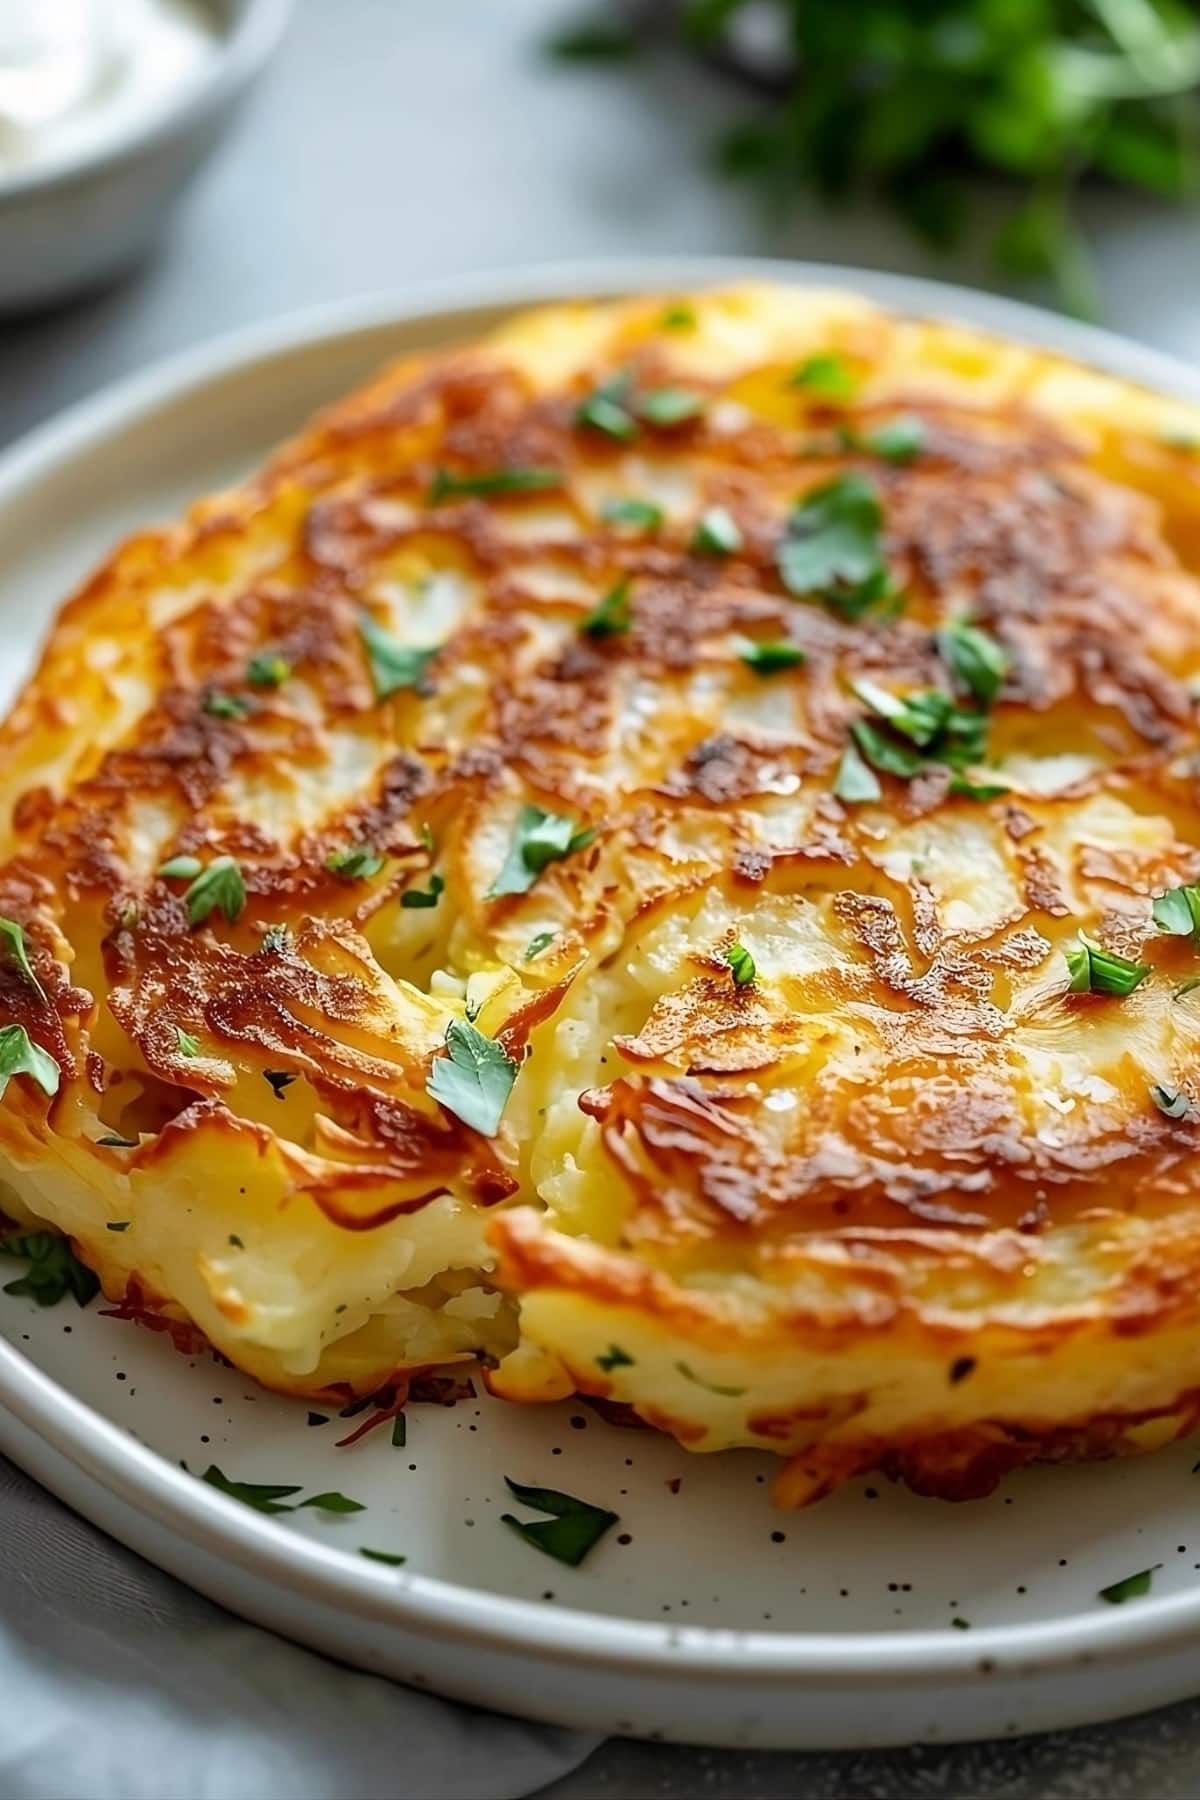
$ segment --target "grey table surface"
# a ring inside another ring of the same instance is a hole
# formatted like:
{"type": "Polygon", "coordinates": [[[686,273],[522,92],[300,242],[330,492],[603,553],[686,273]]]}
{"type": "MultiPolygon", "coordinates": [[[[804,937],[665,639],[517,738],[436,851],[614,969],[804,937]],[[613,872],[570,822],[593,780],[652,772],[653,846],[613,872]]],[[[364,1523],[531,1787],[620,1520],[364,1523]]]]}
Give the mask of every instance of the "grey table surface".
{"type": "MultiPolygon", "coordinates": [[[[746,111],[749,98],[725,79],[664,53],[623,68],[552,66],[540,50],[547,32],[577,14],[587,0],[301,0],[284,50],[239,126],[187,196],[155,260],[109,291],[41,318],[0,324],[0,444],[124,374],[236,326],[338,298],[396,289],[419,279],[568,258],[681,253],[783,254],[988,283],[985,201],[976,244],[948,263],[926,256],[893,220],[867,206],[834,217],[806,205],[785,223],[768,220],[745,191],[710,174],[706,151],[722,124],[746,111]]],[[[1112,1726],[994,1745],[838,1755],[748,1754],[612,1742],[546,1793],[545,1800],[707,1795],[717,1800],[899,1796],[1179,1797],[1200,1791],[1200,1702],[1112,1726]]],[[[1110,326],[1187,357],[1200,357],[1200,219],[1139,199],[1099,193],[1086,201],[1110,326]]]]}

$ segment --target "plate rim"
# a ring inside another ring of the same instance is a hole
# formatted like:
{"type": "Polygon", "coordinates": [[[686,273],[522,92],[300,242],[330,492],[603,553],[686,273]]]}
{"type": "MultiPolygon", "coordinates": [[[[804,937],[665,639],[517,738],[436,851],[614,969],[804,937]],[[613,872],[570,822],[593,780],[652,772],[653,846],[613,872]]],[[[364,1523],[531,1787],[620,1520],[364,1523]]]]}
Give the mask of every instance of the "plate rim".
{"type": "MultiPolygon", "coordinates": [[[[0,1337],[0,1400],[27,1428],[115,1497],[209,1553],[367,1621],[502,1652],[518,1644],[523,1652],[621,1673],[674,1671],[743,1688],[795,1682],[921,1687],[932,1679],[962,1679],[1017,1659],[1025,1676],[1086,1663],[1109,1666],[1200,1638],[1200,1583],[1192,1592],[1148,1598],[1132,1610],[1095,1608],[1070,1617],[976,1628],[968,1635],[948,1628],[827,1633],[668,1625],[598,1614],[557,1602],[555,1607],[404,1570],[386,1570],[306,1538],[292,1537],[132,1439],[0,1337]]],[[[758,280],[848,289],[901,312],[959,320],[976,329],[1040,346],[1153,389],[1200,401],[1200,373],[1167,352],[1008,297],[917,276],[800,260],[708,255],[566,261],[430,280],[349,300],[337,300],[245,326],[162,359],[72,405],[0,452],[0,514],[60,467],[85,457],[116,432],[138,427],[212,384],[296,352],[318,351],[389,327],[437,326],[453,316],[517,309],[563,299],[718,286],[758,280]]]]}

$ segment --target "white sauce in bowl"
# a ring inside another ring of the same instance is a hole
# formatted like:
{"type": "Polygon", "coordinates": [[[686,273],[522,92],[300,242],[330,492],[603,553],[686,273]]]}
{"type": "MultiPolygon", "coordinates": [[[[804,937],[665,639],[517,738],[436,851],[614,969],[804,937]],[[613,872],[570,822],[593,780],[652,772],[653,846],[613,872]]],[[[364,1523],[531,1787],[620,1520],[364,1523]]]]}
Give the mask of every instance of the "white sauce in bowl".
{"type": "Polygon", "coordinates": [[[155,116],[172,109],[200,79],[219,48],[216,20],[193,0],[0,0],[0,186],[6,178],[101,152],[155,116]]]}

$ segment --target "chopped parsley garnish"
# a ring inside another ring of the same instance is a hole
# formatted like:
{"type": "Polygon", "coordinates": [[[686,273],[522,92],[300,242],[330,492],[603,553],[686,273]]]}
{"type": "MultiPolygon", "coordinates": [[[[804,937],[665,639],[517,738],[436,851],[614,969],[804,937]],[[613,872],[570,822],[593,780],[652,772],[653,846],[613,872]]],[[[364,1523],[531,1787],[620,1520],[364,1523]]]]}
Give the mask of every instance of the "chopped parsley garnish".
{"type": "Polygon", "coordinates": [[[358,844],[331,852],[325,859],[324,867],[343,881],[350,882],[373,878],[385,866],[386,857],[367,845],[358,844]]]}
{"type": "Polygon", "coordinates": [[[229,1234],[228,1242],[231,1247],[240,1249],[244,1249],[244,1243],[240,1236],[233,1234],[229,1234]]]}
{"type": "Polygon", "coordinates": [[[569,1566],[578,1566],[604,1535],[618,1520],[618,1515],[556,1490],[523,1486],[506,1477],[506,1485],[519,1504],[552,1516],[542,1522],[524,1523],[508,1512],[501,1515],[502,1521],[538,1550],[569,1566]]]}
{"type": "Polygon", "coordinates": [[[288,951],[290,943],[290,936],[287,926],[280,924],[276,924],[268,927],[264,933],[260,949],[264,954],[284,954],[288,951]]]}
{"type": "MultiPolygon", "coordinates": [[[[958,707],[951,697],[938,689],[913,690],[901,697],[865,678],[852,683],[857,697],[895,732],[925,753],[907,773],[916,773],[924,762],[944,763],[957,770],[981,762],[986,750],[987,714],[958,707]]],[[[856,733],[862,753],[879,768],[871,747],[856,733]]],[[[887,772],[904,773],[899,765],[909,760],[902,755],[887,772]]]]}
{"type": "Polygon", "coordinates": [[[396,1414],[393,1422],[391,1436],[391,1443],[394,1448],[405,1448],[407,1441],[407,1424],[405,1415],[402,1410],[396,1414]]]}
{"type": "Polygon", "coordinates": [[[637,412],[641,418],[652,425],[662,428],[668,428],[694,420],[704,411],[704,397],[694,391],[678,386],[665,386],[644,391],[637,400],[637,412]]]}
{"type": "Polygon", "coordinates": [[[301,1492],[301,1484],[277,1484],[242,1482],[227,1477],[217,1465],[209,1465],[200,1479],[226,1495],[262,1513],[275,1514],[309,1508],[334,1513],[356,1513],[365,1509],[364,1505],[337,1492],[325,1492],[291,1504],[292,1497],[301,1492]]]}
{"type": "Polygon", "coordinates": [[[281,686],[292,674],[292,667],[288,660],[278,653],[268,653],[256,654],[247,665],[246,678],[251,686],[262,688],[273,688],[281,686]]]}
{"type": "Polygon", "coordinates": [[[213,691],[207,694],[202,704],[202,711],[210,716],[238,721],[248,716],[252,709],[249,701],[220,691],[213,691]]]}
{"type": "Polygon", "coordinates": [[[400,896],[400,906],[405,909],[429,909],[435,907],[445,887],[444,878],[436,871],[431,874],[429,888],[424,890],[415,888],[406,889],[400,896]]]}
{"type": "Polygon", "coordinates": [[[306,1423],[311,1428],[327,1425],[330,1421],[330,1416],[310,1410],[307,1413],[306,1423]]]}
{"type": "Polygon", "coordinates": [[[970,1622],[960,1616],[955,1616],[950,1621],[951,1627],[955,1629],[964,1631],[970,1629],[970,1622]]]}
{"type": "Polygon", "coordinates": [[[487,1137],[495,1136],[520,1066],[498,1043],[466,1021],[451,1020],[446,1031],[447,1055],[434,1059],[425,1088],[430,1096],[472,1129],[487,1137]]]}
{"type": "Polygon", "coordinates": [[[337,1491],[326,1491],[298,1502],[296,1510],[309,1508],[333,1514],[351,1514],[367,1510],[364,1504],[349,1498],[337,1491]]]}
{"type": "Polygon", "coordinates": [[[595,388],[579,405],[575,414],[575,424],[588,428],[621,442],[628,442],[636,438],[638,431],[637,422],[628,404],[631,384],[628,374],[622,374],[595,388]]]}
{"type": "Polygon", "coordinates": [[[648,531],[656,530],[662,525],[664,518],[663,508],[651,502],[631,497],[614,499],[605,503],[601,509],[601,516],[606,523],[629,526],[648,531]]]}
{"type": "Polygon", "coordinates": [[[607,1373],[618,1367],[629,1367],[634,1366],[634,1360],[626,1351],[616,1344],[610,1344],[608,1351],[595,1358],[597,1366],[607,1373]]]}
{"type": "Polygon", "coordinates": [[[1143,1597],[1151,1591],[1153,1575],[1162,1564],[1158,1564],[1142,1570],[1100,1589],[1097,1597],[1109,1604],[1116,1605],[1122,1604],[1131,1599],[1143,1597]]]}
{"type": "Polygon", "coordinates": [[[537,934],[531,939],[524,952],[523,961],[532,961],[555,940],[557,933],[547,929],[537,934]]]}
{"type": "Polygon", "coordinates": [[[428,667],[439,652],[440,646],[421,648],[403,644],[365,613],[359,618],[359,628],[376,697],[382,700],[401,690],[410,689],[423,693],[428,691],[428,667]]]}
{"type": "Polygon", "coordinates": [[[865,760],[875,769],[907,780],[919,773],[926,765],[926,761],[916,749],[892,737],[869,720],[854,719],[850,726],[854,743],[865,760]]]}
{"type": "Polygon", "coordinates": [[[629,596],[630,581],[624,578],[600,599],[595,607],[586,614],[579,624],[580,633],[599,639],[628,633],[632,623],[629,596]]]}
{"type": "Polygon", "coordinates": [[[1007,784],[993,782],[989,783],[974,782],[965,777],[956,775],[950,782],[948,790],[949,794],[979,802],[986,802],[1012,792],[1007,784]]]}
{"type": "Polygon", "coordinates": [[[849,472],[813,489],[794,508],[777,551],[777,567],[787,590],[797,598],[817,597],[853,618],[885,598],[889,581],[881,541],[883,513],[877,490],[867,477],[849,472]]]}
{"type": "Polygon", "coordinates": [[[76,1257],[67,1238],[51,1232],[37,1232],[9,1238],[0,1243],[0,1254],[29,1259],[26,1273],[3,1287],[3,1293],[31,1297],[39,1307],[53,1306],[70,1294],[81,1308],[86,1307],[99,1291],[100,1283],[92,1271],[76,1257]]]}
{"type": "Polygon", "coordinates": [[[742,944],[735,942],[723,954],[723,958],[731,970],[734,983],[739,988],[752,984],[756,978],[756,966],[752,955],[742,944]]]}
{"type": "Polygon", "coordinates": [[[114,1132],[106,1135],[96,1140],[97,1146],[126,1149],[137,1148],[139,1143],[138,1138],[129,1138],[114,1132]]]}
{"type": "Polygon", "coordinates": [[[1064,952],[1070,975],[1070,992],[1087,992],[1118,997],[1127,997],[1151,972],[1151,967],[1104,950],[1081,934],[1078,946],[1068,947],[1064,952]]]}
{"type": "Polygon", "coordinates": [[[747,1390],[741,1386],[726,1386],[706,1381],[696,1374],[686,1362],[680,1361],[675,1364],[676,1370],[688,1381],[717,1396],[734,1398],[743,1396],[747,1390]]]}
{"type": "Polygon", "coordinates": [[[183,879],[190,880],[202,873],[204,865],[199,858],[189,854],[179,854],[159,865],[157,872],[162,879],[183,879]]]}
{"type": "Polygon", "coordinates": [[[1170,1119],[1191,1118],[1195,1116],[1191,1100],[1186,1091],[1162,1084],[1151,1084],[1149,1088],[1150,1097],[1160,1112],[1170,1119]]]}
{"type": "Polygon", "coordinates": [[[858,804],[879,801],[883,792],[877,777],[864,759],[855,742],[851,741],[845,747],[834,783],[834,795],[846,804],[858,804]]]}
{"type": "Polygon", "coordinates": [[[743,547],[743,534],[735,519],[726,507],[717,505],[707,508],[699,519],[692,537],[691,548],[696,553],[722,557],[736,554],[743,547]]]}
{"type": "Polygon", "coordinates": [[[31,1077],[49,1098],[57,1093],[60,1081],[60,1069],[55,1059],[45,1050],[31,1039],[25,1027],[19,1024],[11,1024],[0,1028],[0,1100],[4,1096],[11,1078],[16,1074],[31,1077]]]}
{"type": "Polygon", "coordinates": [[[297,1080],[296,1074],[288,1071],[265,1069],[262,1072],[265,1079],[270,1086],[276,1098],[282,1099],[284,1091],[297,1080]]]}
{"type": "Polygon", "coordinates": [[[243,910],[247,897],[241,869],[232,857],[226,855],[217,858],[192,880],[184,896],[190,924],[194,927],[205,921],[214,910],[219,910],[230,923],[235,922],[243,910]]]}
{"type": "Polygon", "coordinates": [[[359,1547],[359,1554],[365,1558],[387,1566],[398,1567],[404,1565],[407,1560],[406,1556],[382,1551],[366,1547],[359,1547]]]}
{"type": "Polygon", "coordinates": [[[857,384],[849,366],[841,355],[831,352],[812,355],[796,369],[790,379],[790,385],[807,390],[820,399],[838,403],[850,400],[856,392],[857,384]]]}
{"type": "Polygon", "coordinates": [[[695,311],[691,306],[680,304],[669,307],[662,315],[659,322],[661,329],[671,331],[682,331],[694,329],[697,322],[695,311]]]}
{"type": "Polygon", "coordinates": [[[182,1028],[176,1026],[177,1047],[181,1055],[188,1058],[193,1058],[201,1055],[201,1047],[197,1038],[182,1028]]]}
{"type": "Polygon", "coordinates": [[[1190,936],[1200,941],[1200,887],[1185,885],[1167,891],[1152,901],[1152,916],[1160,931],[1173,935],[1190,936]]]}
{"type": "Polygon", "coordinates": [[[937,644],[940,656],[956,680],[984,705],[989,705],[997,696],[1010,666],[1010,659],[1005,649],[990,635],[964,618],[950,622],[937,632],[937,644]]]}
{"type": "Polygon", "coordinates": [[[132,1221],[128,1220],[107,1222],[106,1229],[111,1232],[118,1233],[124,1233],[129,1227],[132,1221]]]}
{"type": "Polygon", "coordinates": [[[429,491],[429,504],[437,505],[450,498],[489,497],[503,495],[548,491],[562,487],[563,477],[558,470],[540,467],[511,467],[464,475],[438,467],[429,491]]]}
{"type": "Polygon", "coordinates": [[[786,640],[775,640],[759,643],[748,643],[739,652],[740,660],[759,675],[765,677],[778,672],[803,665],[806,660],[806,654],[800,647],[786,640]]]}
{"type": "Polygon", "coordinates": [[[925,424],[919,417],[905,415],[889,422],[860,440],[861,446],[877,457],[895,464],[905,464],[915,459],[924,449],[927,436],[925,424]]]}
{"type": "Polygon", "coordinates": [[[35,991],[42,1002],[46,1003],[46,994],[34,971],[29,958],[24,929],[19,922],[0,916],[0,939],[7,947],[8,956],[23,978],[35,991]]]}
{"type": "Polygon", "coordinates": [[[574,820],[525,804],[518,815],[513,840],[503,865],[487,892],[489,898],[528,891],[549,862],[563,859],[590,844],[595,836],[595,828],[578,826],[574,820]]]}

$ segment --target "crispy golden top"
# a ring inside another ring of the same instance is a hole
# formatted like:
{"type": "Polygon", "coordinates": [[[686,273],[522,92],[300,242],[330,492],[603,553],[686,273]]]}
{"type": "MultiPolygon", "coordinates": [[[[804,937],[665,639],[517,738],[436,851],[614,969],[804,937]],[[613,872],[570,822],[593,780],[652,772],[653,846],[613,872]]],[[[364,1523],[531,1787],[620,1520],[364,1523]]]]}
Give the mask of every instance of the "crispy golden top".
{"type": "Polygon", "coordinates": [[[338,1223],[369,1227],[447,1191],[485,1203],[539,1195],[565,1224],[680,1272],[784,1264],[802,1242],[1016,1228],[1032,1237],[1094,1208],[1167,1212],[1193,1195],[1200,999],[1196,944],[1153,924],[1151,896],[1200,878],[1194,679],[1200,671],[1200,458],[1176,440],[1195,419],[1124,384],[963,331],[893,319],[844,296],[750,291],[535,315],[483,345],[400,366],[320,421],[244,489],[204,503],[183,526],[133,539],[67,606],[0,743],[9,812],[0,914],[21,923],[48,1008],[11,961],[0,974],[0,1018],[23,1023],[65,1073],[52,1121],[78,1099],[140,1147],[95,1149],[98,1159],[166,1159],[181,1133],[227,1112],[284,1147],[338,1223]],[[426,1091],[448,1024],[465,1011],[523,1064],[498,1136],[481,1137],[426,1091]],[[1153,973],[1125,997],[1069,991],[1068,949],[1080,935],[1153,973]],[[191,920],[188,877],[159,872],[177,857],[235,862],[245,905],[191,920]],[[974,689],[945,636],[968,620],[992,649],[998,692],[974,689]],[[944,723],[919,745],[885,714],[933,692],[944,723]],[[551,854],[521,863],[525,807],[553,816],[551,854]],[[515,850],[526,891],[490,894],[515,850]],[[1169,1117],[1151,1098],[1152,1083],[1182,1097],[1169,1117]]]}

